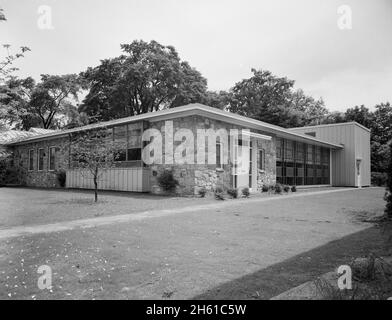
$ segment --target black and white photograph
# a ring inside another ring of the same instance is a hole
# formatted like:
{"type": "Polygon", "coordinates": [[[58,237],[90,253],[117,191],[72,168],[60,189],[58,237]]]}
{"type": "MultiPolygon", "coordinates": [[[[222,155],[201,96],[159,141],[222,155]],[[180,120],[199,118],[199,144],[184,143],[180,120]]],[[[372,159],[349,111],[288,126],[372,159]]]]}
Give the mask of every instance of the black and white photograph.
{"type": "Polygon", "coordinates": [[[0,300],[129,300],[141,319],[184,319],[190,317],[245,318],[260,310],[262,300],[352,300],[392,300],[392,0],[5,0],[0,0],[0,300]]]}

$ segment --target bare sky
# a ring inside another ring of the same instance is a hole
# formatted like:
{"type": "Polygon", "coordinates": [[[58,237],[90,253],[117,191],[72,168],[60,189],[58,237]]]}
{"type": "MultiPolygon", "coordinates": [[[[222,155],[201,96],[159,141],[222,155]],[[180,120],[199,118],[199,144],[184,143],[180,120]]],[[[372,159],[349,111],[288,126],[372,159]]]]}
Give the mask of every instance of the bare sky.
{"type": "Polygon", "coordinates": [[[236,82],[251,75],[250,68],[267,69],[279,76],[285,76],[296,81],[296,87],[317,98],[322,96],[330,110],[341,110],[361,104],[371,107],[380,102],[392,101],[392,0],[142,0],[0,0],[0,5],[4,10],[8,21],[0,23],[0,44],[8,43],[15,47],[25,45],[33,49],[18,64],[20,76],[32,76],[38,80],[41,73],[55,74],[76,73],[98,64],[100,59],[112,57],[120,54],[120,43],[129,43],[136,39],[155,40],[166,45],[173,45],[178,51],[182,59],[188,61],[206,77],[210,90],[227,90],[236,82]],[[336,24],[340,15],[337,11],[340,5],[349,5],[352,10],[352,29],[340,30],[336,24]],[[42,4],[51,7],[53,29],[40,29],[38,23],[42,15],[37,11],[42,4]]]}

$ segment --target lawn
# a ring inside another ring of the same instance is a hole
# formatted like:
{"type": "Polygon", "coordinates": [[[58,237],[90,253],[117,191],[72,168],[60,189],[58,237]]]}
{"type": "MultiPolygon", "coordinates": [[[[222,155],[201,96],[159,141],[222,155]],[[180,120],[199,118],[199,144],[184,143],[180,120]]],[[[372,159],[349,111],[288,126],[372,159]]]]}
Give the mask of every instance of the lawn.
{"type": "Polygon", "coordinates": [[[191,298],[254,299],[267,299],[333,269],[339,264],[348,263],[352,258],[372,252],[386,255],[385,236],[378,227],[357,219],[366,213],[372,216],[381,214],[383,209],[383,190],[374,188],[303,197],[291,198],[282,196],[281,201],[256,202],[237,202],[233,200],[230,205],[220,209],[191,211],[168,216],[90,228],[17,237],[0,241],[0,299],[187,299],[191,298]],[[37,289],[37,268],[42,265],[49,265],[53,272],[53,287],[51,291],[37,289]]]}

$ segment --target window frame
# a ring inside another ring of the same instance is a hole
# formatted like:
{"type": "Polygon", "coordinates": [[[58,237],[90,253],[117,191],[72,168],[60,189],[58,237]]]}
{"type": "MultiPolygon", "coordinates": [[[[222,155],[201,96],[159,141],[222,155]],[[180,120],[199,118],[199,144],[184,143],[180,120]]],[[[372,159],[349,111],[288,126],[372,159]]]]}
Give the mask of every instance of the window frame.
{"type": "Polygon", "coordinates": [[[259,157],[258,166],[258,170],[264,171],[266,170],[265,166],[266,162],[265,155],[265,150],[264,148],[260,148],[259,151],[259,157]]]}
{"type": "Polygon", "coordinates": [[[216,142],[215,146],[216,158],[215,157],[216,164],[216,169],[221,169],[225,168],[222,166],[224,165],[223,162],[223,143],[221,142],[216,142]],[[219,165],[217,160],[218,158],[217,147],[219,144],[219,158],[220,162],[219,165]]]}
{"type": "Polygon", "coordinates": [[[33,149],[29,149],[28,156],[29,157],[28,164],[28,171],[34,171],[34,156],[35,150],[33,149]]]}
{"type": "Polygon", "coordinates": [[[45,149],[43,148],[38,148],[37,151],[37,171],[40,172],[44,171],[44,155],[45,149]],[[42,169],[40,169],[40,153],[41,149],[43,151],[42,162],[42,169]]]}
{"type": "Polygon", "coordinates": [[[56,169],[56,163],[55,165],[56,157],[56,148],[58,147],[54,146],[49,146],[48,149],[48,171],[51,172],[55,171],[56,169]],[[51,169],[51,158],[52,160],[51,151],[53,148],[54,150],[54,156],[53,169],[51,169]]]}

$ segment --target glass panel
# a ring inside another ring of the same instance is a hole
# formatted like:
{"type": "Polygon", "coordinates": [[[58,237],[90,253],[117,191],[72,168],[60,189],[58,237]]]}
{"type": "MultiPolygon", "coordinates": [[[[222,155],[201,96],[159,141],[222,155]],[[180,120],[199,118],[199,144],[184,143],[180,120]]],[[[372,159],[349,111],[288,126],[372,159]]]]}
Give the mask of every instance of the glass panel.
{"type": "Polygon", "coordinates": [[[217,168],[221,168],[222,167],[221,158],[221,145],[220,143],[216,143],[216,164],[217,168]]]}
{"type": "Polygon", "coordinates": [[[49,156],[49,170],[55,170],[55,154],[56,149],[55,147],[51,147],[50,149],[49,156]]]}
{"type": "Polygon", "coordinates": [[[128,149],[128,161],[137,161],[141,160],[141,148],[130,148],[132,149],[128,149]]]}
{"type": "Polygon", "coordinates": [[[283,140],[281,139],[277,139],[276,146],[276,155],[277,159],[282,159],[282,152],[283,140]]]}
{"type": "Polygon", "coordinates": [[[34,150],[30,150],[29,153],[29,170],[33,170],[34,168],[34,150]]]}
{"type": "Polygon", "coordinates": [[[44,158],[44,151],[43,149],[39,149],[38,162],[38,170],[41,170],[39,171],[43,170],[44,158]]]}
{"type": "Polygon", "coordinates": [[[294,149],[293,144],[293,142],[288,140],[285,140],[285,155],[284,153],[285,160],[292,160],[294,159],[293,154],[294,149]]]}

